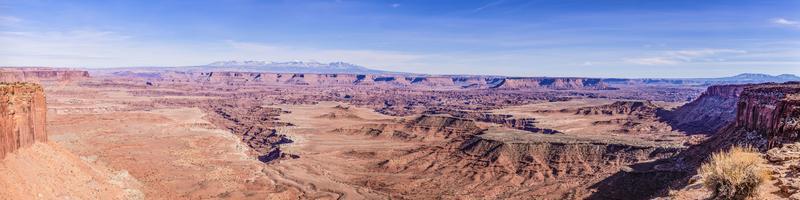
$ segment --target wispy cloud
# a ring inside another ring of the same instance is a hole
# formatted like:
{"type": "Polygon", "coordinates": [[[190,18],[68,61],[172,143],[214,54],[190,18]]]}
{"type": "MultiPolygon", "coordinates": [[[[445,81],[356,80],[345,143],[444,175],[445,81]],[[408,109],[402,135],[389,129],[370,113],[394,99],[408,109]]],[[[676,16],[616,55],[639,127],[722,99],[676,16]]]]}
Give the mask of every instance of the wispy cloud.
{"type": "Polygon", "coordinates": [[[17,17],[11,16],[0,16],[0,25],[7,25],[16,24],[23,21],[22,19],[17,17]]]}
{"type": "Polygon", "coordinates": [[[800,21],[796,21],[783,18],[775,18],[771,20],[771,23],[782,26],[794,27],[795,28],[800,28],[800,21]]]}
{"type": "Polygon", "coordinates": [[[401,6],[402,5],[398,3],[394,3],[390,5],[392,8],[397,8],[401,6]]]}
{"type": "Polygon", "coordinates": [[[630,58],[622,59],[628,63],[642,65],[672,65],[684,63],[705,62],[712,62],[723,61],[725,60],[724,56],[729,55],[745,54],[747,51],[731,49],[696,49],[694,50],[685,50],[667,51],[660,53],[660,55],[644,57],[630,58]]]}
{"type": "Polygon", "coordinates": [[[82,67],[131,66],[143,65],[182,66],[196,64],[204,64],[211,61],[232,59],[247,60],[251,59],[276,61],[297,60],[315,60],[323,62],[345,61],[377,68],[396,65],[403,65],[417,62],[425,56],[410,53],[364,49],[325,49],[263,43],[237,41],[233,40],[185,43],[146,41],[120,33],[108,31],[88,30],[76,30],[74,31],[27,32],[14,32],[10,31],[0,32],[0,42],[5,48],[0,48],[0,66],[59,66],[82,67]]]}
{"type": "Polygon", "coordinates": [[[485,9],[499,5],[503,3],[505,1],[503,0],[496,0],[483,5],[483,6],[477,8],[472,11],[475,12],[479,12],[484,10],[485,9]]]}

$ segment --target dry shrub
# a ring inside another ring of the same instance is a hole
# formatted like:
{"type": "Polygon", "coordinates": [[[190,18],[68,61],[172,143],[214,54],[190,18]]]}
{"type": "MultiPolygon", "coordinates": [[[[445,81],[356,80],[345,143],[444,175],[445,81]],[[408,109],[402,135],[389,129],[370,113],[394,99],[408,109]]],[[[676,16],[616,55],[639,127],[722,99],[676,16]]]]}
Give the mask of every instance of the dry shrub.
{"type": "Polygon", "coordinates": [[[768,177],[767,170],[760,165],[765,162],[756,149],[749,147],[734,147],[729,150],[713,154],[710,161],[702,165],[699,171],[703,178],[704,183],[706,187],[713,192],[714,199],[739,200],[746,199],[750,197],[754,197],[757,193],[757,189],[768,177]]]}

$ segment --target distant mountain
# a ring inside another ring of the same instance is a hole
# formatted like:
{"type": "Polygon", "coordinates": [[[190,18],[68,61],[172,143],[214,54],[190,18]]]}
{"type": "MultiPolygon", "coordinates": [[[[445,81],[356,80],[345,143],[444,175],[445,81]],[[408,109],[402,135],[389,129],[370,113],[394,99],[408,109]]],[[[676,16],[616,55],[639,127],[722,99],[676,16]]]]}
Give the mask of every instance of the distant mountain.
{"type": "Polygon", "coordinates": [[[186,69],[193,71],[236,71],[259,72],[290,73],[336,73],[359,74],[376,74],[397,73],[393,72],[371,69],[358,65],[342,62],[321,63],[314,61],[302,61],[280,62],[252,61],[218,61],[206,65],[189,67],[186,69]]]}
{"type": "Polygon", "coordinates": [[[711,78],[667,78],[661,79],[655,78],[632,79],[614,78],[603,79],[605,83],[615,84],[634,84],[638,83],[651,84],[671,84],[694,85],[709,85],[732,84],[764,83],[769,82],[781,83],[791,81],[800,81],[800,77],[790,74],[783,74],[775,76],[766,74],[750,73],[745,73],[729,77],[711,78]]]}
{"type": "Polygon", "coordinates": [[[736,83],[752,83],[773,82],[780,83],[784,82],[793,81],[800,81],[800,77],[790,74],[783,74],[775,76],[770,75],[766,74],[748,73],[745,73],[730,77],[714,78],[708,79],[708,81],[714,81],[736,83]]]}

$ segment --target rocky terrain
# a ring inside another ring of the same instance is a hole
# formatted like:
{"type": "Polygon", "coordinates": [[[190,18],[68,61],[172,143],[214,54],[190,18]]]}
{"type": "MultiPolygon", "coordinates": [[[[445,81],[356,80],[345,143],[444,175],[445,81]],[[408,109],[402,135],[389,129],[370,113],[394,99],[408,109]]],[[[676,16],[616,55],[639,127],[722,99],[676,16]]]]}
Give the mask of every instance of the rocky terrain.
{"type": "Polygon", "coordinates": [[[603,83],[601,79],[583,78],[556,78],[534,77],[498,77],[476,76],[439,76],[392,74],[367,74],[333,73],[328,74],[320,73],[281,73],[259,72],[224,71],[202,72],[170,71],[162,73],[124,71],[112,73],[112,76],[131,78],[144,78],[156,81],[163,81],[181,83],[202,83],[236,85],[303,85],[322,86],[343,85],[347,86],[354,85],[372,85],[409,86],[430,87],[447,89],[468,88],[526,89],[542,88],[560,90],[599,90],[614,89],[603,83]]]}
{"type": "MultiPolygon", "coordinates": [[[[122,185],[137,195],[158,199],[206,199],[213,198],[260,199],[266,198],[289,199],[530,199],[583,199],[648,198],[666,191],[665,185],[677,186],[692,175],[691,170],[709,152],[735,142],[718,138],[746,137],[765,148],[793,140],[791,134],[773,138],[748,136],[763,129],[767,136],[794,129],[794,121],[773,118],[775,111],[781,116],[795,116],[790,103],[781,103],[794,92],[788,85],[735,85],[712,86],[703,94],[699,86],[618,84],[592,78],[561,78],[393,74],[287,73],[228,71],[175,71],[171,69],[151,71],[130,70],[108,71],[65,82],[47,81],[41,90],[48,92],[46,124],[54,150],[37,147],[38,151],[67,151],[98,171],[101,183],[105,174],[127,172],[122,185]],[[723,126],[717,124],[726,122],[748,124],[723,126]]],[[[19,121],[28,117],[10,117],[19,121]]]]}
{"type": "Polygon", "coordinates": [[[719,85],[717,86],[710,86],[698,99],[671,111],[660,113],[664,119],[674,127],[692,133],[699,133],[712,134],[721,128],[733,121],[735,117],[740,93],[749,85],[719,85]]]}
{"type": "Polygon", "coordinates": [[[45,123],[47,110],[46,109],[44,92],[41,86],[33,84],[23,83],[17,83],[15,84],[0,84],[0,118],[0,148],[0,160],[6,155],[12,153],[21,148],[29,146],[36,142],[47,142],[47,136],[45,123]]]}
{"type": "Polygon", "coordinates": [[[37,68],[22,68],[0,67],[0,82],[32,82],[36,83],[45,82],[69,82],[89,79],[89,72],[82,70],[59,69],[53,68],[47,68],[43,67],[37,68]]]}
{"type": "MultiPolygon", "coordinates": [[[[798,94],[800,94],[800,83],[794,82],[790,82],[782,84],[765,84],[712,87],[699,99],[685,106],[694,106],[710,102],[724,102],[716,105],[729,106],[729,102],[735,102],[733,111],[736,115],[720,114],[721,122],[729,122],[714,133],[712,137],[702,143],[691,147],[674,157],[653,162],[636,165],[628,172],[621,172],[602,182],[597,187],[602,189],[611,188],[624,188],[636,185],[649,185],[650,194],[640,189],[635,193],[642,197],[663,195],[667,195],[679,199],[695,199],[709,196],[710,192],[706,190],[697,182],[698,178],[688,178],[695,175],[697,167],[712,153],[735,146],[751,146],[760,149],[770,161],[766,166],[773,171],[772,178],[760,192],[761,197],[769,199],[780,198],[788,198],[797,192],[790,188],[795,188],[793,170],[790,163],[796,153],[791,143],[796,142],[798,116],[798,94]],[[682,188],[668,192],[667,187],[682,188]],[[663,184],[657,184],[651,180],[657,180],[663,184]],[[775,189],[772,185],[780,186],[775,189]]],[[[594,197],[599,198],[620,198],[631,195],[628,192],[610,192],[596,193],[594,197]]],[[[710,111],[720,111],[718,107],[709,106],[710,111]]]]}
{"type": "Polygon", "coordinates": [[[115,171],[92,161],[80,158],[56,144],[49,142],[46,126],[46,108],[44,91],[40,85],[29,83],[16,83],[10,84],[0,83],[0,139],[0,194],[0,199],[60,199],[64,198],[95,199],[143,199],[143,195],[138,189],[138,182],[124,171],[115,171]]]}

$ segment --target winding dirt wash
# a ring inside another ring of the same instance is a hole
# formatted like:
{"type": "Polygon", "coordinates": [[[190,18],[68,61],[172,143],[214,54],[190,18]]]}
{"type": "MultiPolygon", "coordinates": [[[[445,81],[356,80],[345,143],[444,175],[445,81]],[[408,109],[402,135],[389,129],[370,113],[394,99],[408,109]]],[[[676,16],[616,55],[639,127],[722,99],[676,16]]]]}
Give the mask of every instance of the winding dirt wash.
{"type": "Polygon", "coordinates": [[[383,173],[373,171],[369,169],[387,157],[394,156],[403,150],[415,148],[422,143],[396,140],[377,139],[370,136],[354,134],[339,134],[336,129],[357,127],[388,122],[399,118],[382,115],[365,108],[358,108],[330,102],[325,102],[315,105],[287,105],[278,107],[291,112],[280,116],[280,120],[296,125],[278,130],[287,135],[296,142],[284,145],[285,152],[299,155],[299,159],[286,160],[267,166],[264,171],[281,184],[296,188],[303,192],[303,199],[386,199],[391,195],[366,187],[357,180],[362,180],[366,177],[387,176],[394,176],[393,174],[383,173]],[[331,117],[330,113],[342,113],[337,117],[331,117]],[[343,107],[347,107],[346,111],[342,111],[343,107]]]}

